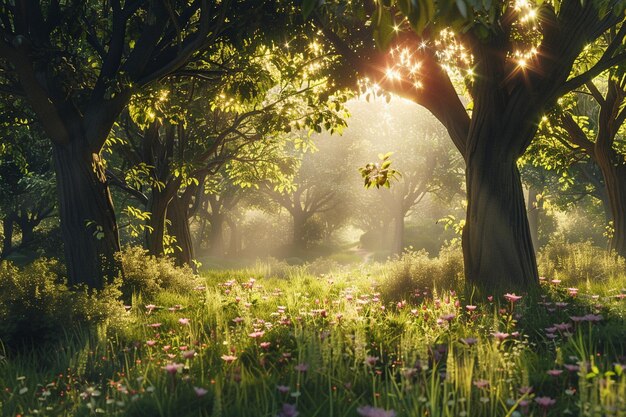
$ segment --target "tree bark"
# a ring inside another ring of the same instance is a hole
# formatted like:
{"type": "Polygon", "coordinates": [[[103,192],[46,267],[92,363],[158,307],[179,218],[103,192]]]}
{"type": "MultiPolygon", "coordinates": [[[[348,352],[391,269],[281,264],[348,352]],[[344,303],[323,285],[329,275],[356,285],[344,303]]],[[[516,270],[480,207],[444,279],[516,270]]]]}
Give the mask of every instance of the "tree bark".
{"type": "Polygon", "coordinates": [[[102,288],[107,281],[117,276],[122,272],[121,261],[115,255],[119,252],[120,248],[116,218],[104,168],[100,156],[89,148],[87,138],[75,137],[67,145],[54,145],[54,157],[59,203],[59,211],[69,284],[86,284],[92,288],[102,288]]]}
{"type": "Polygon", "coordinates": [[[3,223],[3,244],[2,251],[0,254],[0,260],[5,258],[13,251],[12,241],[14,225],[14,214],[10,213],[4,216],[3,223]]]}
{"type": "Polygon", "coordinates": [[[166,216],[168,205],[172,198],[167,189],[160,190],[156,187],[153,187],[147,210],[151,213],[150,218],[147,223],[148,229],[145,236],[146,242],[146,248],[151,256],[163,256],[165,251],[164,244],[164,238],[166,230],[166,216]]]}
{"type": "Polygon", "coordinates": [[[539,216],[540,208],[538,198],[537,199],[538,194],[536,188],[530,186],[528,190],[527,209],[529,226],[533,247],[537,251],[539,247],[538,233],[539,225],[539,216]]]}
{"type": "Polygon", "coordinates": [[[391,250],[393,254],[400,255],[402,254],[404,247],[405,216],[404,210],[398,210],[393,222],[394,226],[391,250]]]}
{"type": "Polygon", "coordinates": [[[176,239],[175,245],[176,247],[173,254],[175,261],[178,266],[188,265],[192,267],[195,272],[195,267],[193,263],[194,255],[192,240],[189,226],[188,205],[179,197],[175,196],[170,202],[167,208],[167,218],[170,223],[168,233],[176,239]]]}
{"type": "Polygon", "coordinates": [[[227,217],[226,220],[230,230],[229,244],[228,255],[235,256],[241,249],[241,236],[238,229],[236,221],[229,217],[227,217]]]}
{"type": "Polygon", "coordinates": [[[463,248],[466,278],[471,282],[491,291],[500,289],[527,288],[538,282],[537,266],[528,223],[522,186],[514,155],[508,155],[497,152],[495,146],[482,146],[470,154],[467,163],[466,173],[468,206],[466,222],[463,232],[463,248]]]}
{"type": "Polygon", "coordinates": [[[305,227],[308,217],[304,212],[300,212],[294,211],[292,213],[293,229],[292,244],[294,248],[299,249],[305,249],[307,245],[305,234],[305,227]]]}
{"type": "Polygon", "coordinates": [[[598,158],[599,165],[602,171],[605,180],[606,188],[610,206],[613,223],[613,233],[610,242],[610,248],[620,255],[626,258],[626,165],[622,164],[612,164],[608,158],[598,158]]]}

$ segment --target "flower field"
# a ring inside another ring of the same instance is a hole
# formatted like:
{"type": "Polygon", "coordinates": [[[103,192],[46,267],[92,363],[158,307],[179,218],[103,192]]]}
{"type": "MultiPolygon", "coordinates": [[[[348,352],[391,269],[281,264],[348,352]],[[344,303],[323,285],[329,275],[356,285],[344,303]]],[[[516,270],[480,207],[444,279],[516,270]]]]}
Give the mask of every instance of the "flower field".
{"type": "Polygon", "coordinates": [[[474,295],[468,290],[441,289],[430,286],[414,287],[403,299],[395,299],[384,291],[392,284],[385,264],[340,270],[314,276],[304,268],[292,267],[282,278],[257,269],[212,272],[202,275],[193,291],[162,290],[147,302],[136,294],[120,319],[99,324],[96,330],[68,329],[62,343],[24,351],[6,349],[0,361],[1,413],[6,416],[118,415],[122,416],[353,417],[430,416],[626,416],[626,365],[625,282],[613,280],[601,284],[577,283],[576,287],[565,279],[542,279],[542,291],[536,294],[474,295]]]}

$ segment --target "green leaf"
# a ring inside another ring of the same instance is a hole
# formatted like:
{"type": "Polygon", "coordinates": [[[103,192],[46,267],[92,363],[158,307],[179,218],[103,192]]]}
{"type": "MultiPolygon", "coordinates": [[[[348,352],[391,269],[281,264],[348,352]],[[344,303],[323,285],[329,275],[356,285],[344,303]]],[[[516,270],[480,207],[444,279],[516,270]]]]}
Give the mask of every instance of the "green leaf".
{"type": "Polygon", "coordinates": [[[373,19],[376,26],[373,34],[377,47],[383,50],[387,48],[394,36],[394,22],[391,13],[387,8],[379,7],[375,13],[373,19]]]}
{"type": "Polygon", "coordinates": [[[462,16],[466,19],[467,19],[468,15],[468,11],[467,6],[464,0],[456,0],[456,4],[459,11],[462,16]]]}

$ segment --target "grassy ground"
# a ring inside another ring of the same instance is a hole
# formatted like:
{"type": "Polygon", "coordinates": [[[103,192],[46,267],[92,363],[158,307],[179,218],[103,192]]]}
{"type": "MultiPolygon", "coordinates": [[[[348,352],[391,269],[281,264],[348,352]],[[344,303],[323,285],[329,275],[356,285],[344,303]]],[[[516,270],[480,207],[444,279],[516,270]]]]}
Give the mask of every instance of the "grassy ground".
{"type": "MultiPolygon", "coordinates": [[[[438,289],[405,276],[416,259],[390,264],[376,264],[315,274],[305,267],[288,267],[274,273],[268,266],[232,271],[206,271],[195,289],[190,291],[160,290],[149,301],[135,295],[124,318],[99,325],[96,331],[68,330],[60,344],[6,351],[0,359],[0,414],[7,416],[53,416],[70,415],[287,417],[492,416],[626,416],[626,307],[624,275],[620,273],[597,282],[544,279],[541,292],[514,297],[473,298],[469,292],[438,289]]],[[[442,266],[431,274],[443,273],[442,266]]]]}

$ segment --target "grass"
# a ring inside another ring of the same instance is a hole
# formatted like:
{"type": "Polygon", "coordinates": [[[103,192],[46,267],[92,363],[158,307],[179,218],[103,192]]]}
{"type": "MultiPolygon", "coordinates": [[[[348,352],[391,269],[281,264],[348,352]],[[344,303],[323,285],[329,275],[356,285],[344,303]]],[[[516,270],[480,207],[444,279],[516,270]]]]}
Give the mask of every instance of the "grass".
{"type": "MultiPolygon", "coordinates": [[[[479,416],[626,416],[625,342],[626,338],[624,276],[616,273],[602,282],[570,281],[560,272],[561,283],[543,282],[541,291],[513,302],[501,297],[480,301],[464,295],[472,292],[439,289],[424,281],[407,281],[405,260],[393,263],[334,269],[326,274],[311,274],[306,266],[281,267],[277,277],[269,266],[261,263],[250,269],[205,272],[199,286],[188,292],[160,290],[149,301],[136,294],[124,320],[101,324],[95,329],[68,328],[61,343],[37,348],[0,351],[0,414],[4,416],[200,416],[275,417],[423,416],[442,417],[479,416]],[[397,279],[412,287],[407,294],[390,291],[397,279]]],[[[438,264],[436,271],[451,272],[438,264]]]]}

